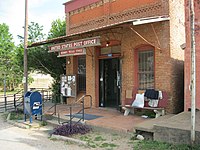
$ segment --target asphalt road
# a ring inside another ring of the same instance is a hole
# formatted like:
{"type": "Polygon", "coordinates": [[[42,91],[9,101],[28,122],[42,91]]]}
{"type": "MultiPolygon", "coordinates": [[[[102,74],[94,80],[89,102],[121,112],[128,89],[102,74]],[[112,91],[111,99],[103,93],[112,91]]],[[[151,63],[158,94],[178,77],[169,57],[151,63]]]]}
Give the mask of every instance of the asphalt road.
{"type": "Polygon", "coordinates": [[[0,150],[81,150],[86,149],[78,146],[74,144],[73,145],[63,141],[58,141],[49,139],[49,134],[48,134],[50,127],[46,127],[38,129],[22,129],[9,124],[2,119],[2,115],[0,113],[0,150]]]}

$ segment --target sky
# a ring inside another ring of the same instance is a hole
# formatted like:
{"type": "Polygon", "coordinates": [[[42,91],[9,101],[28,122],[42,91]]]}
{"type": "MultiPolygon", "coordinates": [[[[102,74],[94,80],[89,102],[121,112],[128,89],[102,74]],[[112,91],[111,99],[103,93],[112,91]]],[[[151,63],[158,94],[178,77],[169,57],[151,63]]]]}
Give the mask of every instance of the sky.
{"type": "MultiPolygon", "coordinates": [[[[28,22],[34,22],[38,23],[44,27],[44,33],[47,34],[51,27],[51,22],[59,18],[61,19],[65,19],[65,14],[64,7],[63,3],[67,2],[69,0],[28,0],[28,22]]],[[[23,29],[25,17],[25,0],[0,0],[0,24],[5,23],[9,26],[9,30],[10,32],[13,36],[14,41],[16,45],[19,44],[19,40],[17,36],[18,35],[24,36],[24,29],[23,29]]]]}

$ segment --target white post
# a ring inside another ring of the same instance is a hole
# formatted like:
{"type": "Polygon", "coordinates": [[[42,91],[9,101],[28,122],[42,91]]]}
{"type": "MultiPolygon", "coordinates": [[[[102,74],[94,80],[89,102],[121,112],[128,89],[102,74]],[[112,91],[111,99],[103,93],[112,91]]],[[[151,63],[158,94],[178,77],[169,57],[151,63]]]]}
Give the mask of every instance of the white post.
{"type": "Polygon", "coordinates": [[[196,108],[196,58],[195,41],[195,21],[194,4],[194,0],[190,0],[190,22],[191,38],[191,144],[193,145],[195,142],[195,122],[196,118],[195,114],[196,108]]]}
{"type": "MultiPolygon", "coordinates": [[[[24,34],[24,75],[23,79],[24,89],[24,94],[27,92],[28,88],[28,75],[27,60],[27,49],[28,41],[27,43],[28,39],[28,0],[25,0],[25,19],[24,34]]],[[[24,102],[24,97],[23,100],[23,110],[25,109],[24,102]]],[[[25,121],[26,119],[26,114],[25,116],[25,121]]]]}

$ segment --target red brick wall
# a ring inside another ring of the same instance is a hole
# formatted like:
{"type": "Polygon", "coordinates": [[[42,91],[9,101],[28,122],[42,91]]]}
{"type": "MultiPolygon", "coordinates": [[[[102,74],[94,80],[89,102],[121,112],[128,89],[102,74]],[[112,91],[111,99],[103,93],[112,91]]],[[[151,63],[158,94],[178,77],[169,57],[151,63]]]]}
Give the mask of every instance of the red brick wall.
{"type": "Polygon", "coordinates": [[[172,101],[171,106],[174,110],[171,111],[174,112],[180,112],[184,110],[184,95],[183,91],[184,91],[183,87],[184,81],[184,52],[181,48],[180,46],[185,43],[185,29],[184,24],[185,20],[184,11],[184,4],[183,0],[179,0],[173,1],[175,0],[170,0],[170,44],[170,56],[171,60],[170,60],[172,64],[171,69],[171,75],[173,79],[174,80],[170,81],[169,80],[173,97],[172,101]]]}
{"type": "MultiPolygon", "coordinates": [[[[172,98],[173,100],[174,95],[172,95],[170,82],[165,82],[168,81],[172,81],[171,70],[172,64],[170,56],[170,53],[169,44],[165,44],[170,42],[169,27],[169,22],[164,22],[162,23],[154,23],[153,26],[157,34],[159,40],[161,44],[160,47],[158,44],[158,42],[150,24],[143,25],[134,27],[134,30],[141,34],[147,40],[154,45],[161,48],[162,49],[155,48],[155,89],[168,92],[170,103],[172,103],[172,98]]],[[[122,43],[122,51],[124,55],[122,62],[122,101],[125,97],[125,90],[130,89],[135,89],[139,88],[137,87],[135,75],[136,75],[135,68],[135,52],[139,45],[147,45],[147,43],[132,31],[129,29],[125,29],[124,32],[122,43]]],[[[168,108],[168,112],[172,112],[172,108],[168,108]]]]}
{"type": "MultiPolygon", "coordinates": [[[[169,0],[169,4],[167,8],[172,13],[169,13],[171,21],[160,22],[135,26],[130,26],[133,29],[139,33],[144,39],[143,39],[130,29],[129,25],[120,27],[115,29],[99,32],[93,32],[92,35],[95,36],[101,35],[101,42],[105,42],[105,39],[109,39],[121,41],[121,55],[123,55],[122,59],[121,57],[122,79],[121,96],[122,104],[125,97],[125,90],[132,89],[137,89],[136,79],[135,74],[136,74],[135,69],[135,52],[138,46],[149,44],[143,40],[145,39],[149,41],[155,48],[155,89],[167,92],[169,100],[167,111],[171,113],[177,113],[182,110],[183,100],[183,94],[182,90],[183,84],[183,69],[184,51],[181,50],[180,45],[184,43],[184,26],[182,21],[183,11],[181,14],[181,10],[183,10],[183,6],[182,0],[169,0]],[[176,17],[177,14],[180,14],[180,17],[176,17]]],[[[86,72],[87,76],[86,87],[86,94],[92,95],[93,99],[93,106],[98,106],[98,62],[97,55],[98,51],[93,48],[87,48],[86,63],[86,72]]],[[[100,7],[91,9],[97,17],[96,12],[102,7],[98,6],[100,7]]],[[[90,18],[85,15],[86,11],[82,11],[80,14],[82,15],[86,18],[90,18]]],[[[85,38],[89,36],[89,34],[83,33],[81,38],[85,38]]],[[[72,15],[68,14],[69,16],[68,20],[71,16],[75,16],[79,14],[78,11],[72,15]]],[[[119,2],[125,2],[122,0],[116,0],[113,4],[119,2]]],[[[119,6],[118,4],[120,10],[123,10],[125,6],[119,6]]],[[[154,13],[155,14],[159,14],[160,10],[154,13]]],[[[135,1],[128,0],[130,3],[135,1]]],[[[162,0],[161,0],[161,2],[167,2],[162,0]]],[[[143,1],[137,1],[139,2],[143,3],[143,1]]],[[[152,0],[147,2],[153,2],[152,0]]],[[[155,9],[151,11],[155,11],[155,9]]]]}
{"type": "Polygon", "coordinates": [[[74,1],[70,1],[66,3],[65,4],[65,13],[68,13],[69,12],[80,8],[94,3],[99,1],[101,0],[72,0],[74,1]]]}
{"type": "MultiPolygon", "coordinates": [[[[191,107],[191,100],[189,87],[191,78],[190,74],[191,70],[191,65],[190,44],[190,36],[191,32],[190,31],[190,27],[189,22],[190,24],[189,15],[189,5],[188,0],[185,0],[185,7],[186,13],[185,11],[186,17],[186,38],[187,44],[186,42],[185,57],[185,87],[184,91],[185,95],[185,111],[187,111],[189,107],[190,109],[191,107]]],[[[196,50],[196,108],[199,109],[200,109],[200,75],[199,77],[200,69],[200,48],[200,42],[199,44],[200,38],[200,2],[199,0],[195,0],[195,30],[196,50]]]]}
{"type": "MultiPolygon", "coordinates": [[[[123,1],[125,0],[110,0],[110,2],[101,0],[97,2],[80,8],[78,7],[74,10],[66,13],[66,16],[69,17],[67,23],[67,33],[68,35],[75,34],[85,31],[103,27],[104,26],[106,26],[133,19],[149,17],[157,16],[162,15],[169,15],[168,11],[169,5],[168,7],[168,2],[161,0],[126,0],[126,2],[123,1]]],[[[80,0],[75,0],[74,3],[79,1],[80,0]]],[[[66,2],[66,7],[68,6],[66,2]]],[[[73,1],[69,3],[73,3],[73,1]]]]}
{"type": "MultiPolygon", "coordinates": [[[[125,0],[116,0],[116,1],[109,3],[107,3],[98,7],[95,7],[95,9],[89,9],[80,13],[77,13],[72,16],[71,16],[70,20],[70,24],[72,25],[74,24],[81,23],[81,22],[93,19],[97,17],[100,17],[107,14],[107,13],[111,14],[121,12],[123,11],[135,7],[133,8],[142,7],[144,4],[145,6],[149,3],[154,3],[159,0],[126,0],[126,2],[123,1],[125,0]],[[107,12],[108,11],[110,12],[107,12]]],[[[67,5],[67,3],[65,7],[69,6],[67,5]]],[[[76,2],[78,2],[78,0],[75,1],[76,2]]],[[[80,1],[82,1],[83,0],[79,0],[80,1]]]]}

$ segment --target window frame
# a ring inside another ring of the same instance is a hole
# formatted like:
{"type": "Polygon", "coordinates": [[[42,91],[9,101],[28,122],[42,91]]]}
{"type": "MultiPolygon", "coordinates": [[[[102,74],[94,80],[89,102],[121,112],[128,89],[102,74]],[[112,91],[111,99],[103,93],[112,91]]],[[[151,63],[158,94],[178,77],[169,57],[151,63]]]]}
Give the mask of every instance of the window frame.
{"type": "Polygon", "coordinates": [[[135,85],[136,85],[138,90],[146,90],[142,88],[141,88],[139,84],[140,83],[139,80],[139,53],[141,52],[148,51],[152,51],[153,53],[153,60],[154,58],[153,66],[153,70],[154,80],[153,87],[151,88],[155,88],[155,81],[156,83],[155,76],[155,66],[156,68],[155,63],[155,48],[153,46],[149,45],[142,45],[138,47],[135,49],[135,66],[134,64],[135,68],[135,85]]]}
{"type": "Polygon", "coordinates": [[[81,56],[77,56],[77,88],[78,92],[86,92],[86,56],[84,55],[79,55],[81,56]],[[85,58],[85,74],[80,74],[78,73],[79,61],[80,58],[84,58],[83,57],[85,58]],[[82,76],[85,75],[85,90],[80,89],[80,85],[78,84],[80,84],[79,80],[79,76],[82,76]]]}

